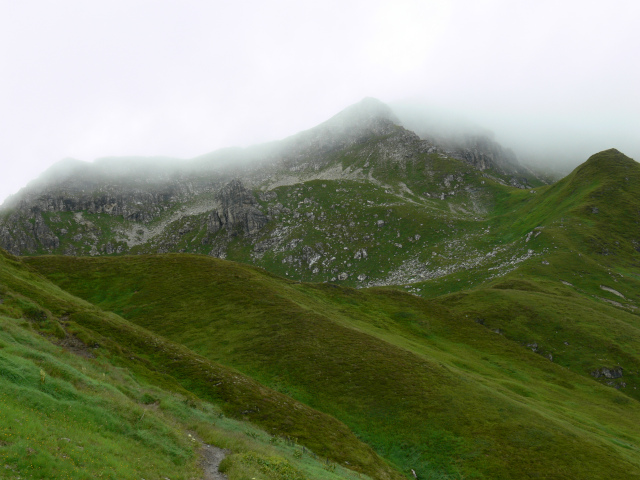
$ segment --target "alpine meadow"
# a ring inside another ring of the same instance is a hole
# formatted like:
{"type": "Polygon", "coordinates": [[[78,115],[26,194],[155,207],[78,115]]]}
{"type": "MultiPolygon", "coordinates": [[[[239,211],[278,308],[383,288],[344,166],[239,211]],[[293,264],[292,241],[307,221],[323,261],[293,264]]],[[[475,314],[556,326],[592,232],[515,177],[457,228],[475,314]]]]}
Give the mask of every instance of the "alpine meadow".
{"type": "Polygon", "coordinates": [[[279,141],[212,152],[192,159],[111,157],[89,163],[68,158],[56,164],[0,206],[0,478],[120,479],[347,480],[640,479],[640,164],[614,148],[594,153],[564,178],[530,168],[511,151],[485,135],[437,137],[408,129],[389,105],[367,97],[319,125],[279,141]]]}

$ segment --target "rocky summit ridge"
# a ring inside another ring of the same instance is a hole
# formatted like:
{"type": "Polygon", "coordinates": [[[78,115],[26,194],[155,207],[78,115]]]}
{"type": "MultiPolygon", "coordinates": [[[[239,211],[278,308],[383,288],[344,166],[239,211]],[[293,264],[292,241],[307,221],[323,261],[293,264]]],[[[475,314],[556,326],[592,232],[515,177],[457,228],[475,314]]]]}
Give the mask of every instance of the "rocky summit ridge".
{"type": "Polygon", "coordinates": [[[516,158],[490,139],[477,138],[470,144],[436,144],[403,127],[391,109],[376,99],[366,98],[315,127],[281,140],[243,149],[225,149],[185,161],[163,158],[105,158],[89,163],[69,159],[59,162],[5,203],[0,210],[0,246],[13,254],[109,255],[131,253],[192,252],[253,263],[294,278],[316,281],[343,281],[356,286],[403,282],[440,276],[482,260],[488,251],[478,249],[476,260],[452,261],[451,249],[478,227],[504,190],[542,184],[519,165],[516,158]],[[444,255],[424,258],[426,248],[444,255]]]}

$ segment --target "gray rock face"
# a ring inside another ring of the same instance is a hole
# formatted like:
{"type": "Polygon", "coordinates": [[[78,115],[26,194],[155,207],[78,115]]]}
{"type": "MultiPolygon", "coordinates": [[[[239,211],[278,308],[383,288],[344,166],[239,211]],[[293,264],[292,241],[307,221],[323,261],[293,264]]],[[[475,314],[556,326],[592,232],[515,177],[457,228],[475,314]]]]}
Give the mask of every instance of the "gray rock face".
{"type": "Polygon", "coordinates": [[[452,149],[455,155],[473,165],[480,170],[484,170],[488,168],[496,168],[503,169],[508,166],[518,166],[517,158],[511,150],[503,149],[499,144],[485,136],[470,136],[465,138],[456,146],[452,149]]]}
{"type": "MultiPolygon", "coordinates": [[[[357,235],[348,236],[347,232],[371,227],[370,235],[391,235],[394,221],[389,211],[381,219],[377,213],[363,220],[363,227],[356,227],[355,218],[329,225],[328,206],[318,202],[311,184],[285,197],[281,189],[311,181],[356,181],[373,185],[404,202],[415,196],[456,200],[462,213],[483,212],[484,200],[478,190],[468,191],[466,173],[440,176],[438,164],[447,156],[430,142],[401,127],[389,107],[374,99],[366,99],[341,112],[318,126],[280,141],[245,149],[227,149],[187,161],[164,159],[104,159],[91,163],[69,160],[57,164],[0,208],[0,246],[15,255],[51,253],[74,255],[108,255],[124,253],[190,252],[225,257],[230,243],[237,242],[239,248],[230,255],[251,251],[252,258],[271,262],[270,250],[290,267],[305,271],[322,272],[353,281],[358,275],[349,262],[363,266],[375,258],[374,250],[357,249],[338,267],[334,257],[317,245],[303,248],[288,244],[312,229],[334,242],[358,242],[357,235]],[[412,192],[405,182],[410,175],[425,175],[431,192],[412,192]],[[471,205],[460,203],[467,198],[471,205]],[[388,176],[394,172],[390,185],[388,176]]],[[[499,145],[475,140],[463,146],[460,155],[480,170],[506,156],[499,145]]],[[[399,256],[417,245],[420,235],[414,234],[400,244],[398,232],[395,243],[399,256]]],[[[336,203],[330,210],[343,208],[336,203]]]]}
{"type": "Polygon", "coordinates": [[[590,373],[594,378],[599,378],[603,377],[609,379],[613,379],[622,378],[623,374],[623,370],[622,367],[606,368],[608,367],[602,367],[590,373]]]}
{"type": "MultiPolygon", "coordinates": [[[[239,180],[232,181],[221,188],[215,184],[202,182],[198,185],[183,179],[173,179],[164,184],[150,183],[143,188],[139,186],[104,184],[93,190],[76,178],[64,178],[61,184],[49,184],[41,190],[29,189],[0,218],[0,247],[16,255],[55,251],[69,255],[86,254],[92,255],[126,253],[133,246],[140,243],[136,238],[149,240],[158,235],[162,236],[164,230],[170,231],[172,223],[181,222],[181,215],[168,216],[167,212],[203,193],[214,192],[214,206],[206,218],[190,216],[188,209],[184,214],[184,221],[175,230],[157,241],[157,251],[174,251],[182,236],[195,230],[206,230],[207,234],[203,243],[214,243],[213,238],[222,229],[228,239],[239,235],[253,235],[266,225],[269,219],[259,210],[256,198],[239,180]],[[122,224],[116,232],[105,232],[104,228],[93,222],[102,215],[115,218],[107,224],[122,224]],[[134,225],[133,232],[128,237],[123,229],[125,225],[134,225]],[[146,227],[155,223],[161,223],[161,228],[146,227]],[[83,215],[88,215],[94,221],[87,221],[83,215]],[[119,239],[108,238],[115,234],[119,239]]],[[[219,241],[214,248],[217,252],[226,250],[219,241]]]]}
{"type": "Polygon", "coordinates": [[[239,180],[233,180],[222,189],[216,196],[221,206],[210,213],[207,219],[207,229],[209,233],[216,233],[224,228],[229,236],[234,236],[241,232],[247,235],[251,235],[257,232],[267,224],[268,220],[266,216],[256,207],[257,203],[255,198],[243,185],[239,180]]]}
{"type": "Polygon", "coordinates": [[[39,209],[35,208],[26,218],[18,213],[14,213],[8,216],[7,220],[0,224],[0,246],[11,253],[17,255],[27,252],[35,252],[39,246],[49,251],[59,247],[60,243],[59,239],[46,224],[39,209]]]}
{"type": "Polygon", "coordinates": [[[59,247],[59,238],[56,236],[54,234],[44,221],[44,220],[40,212],[37,212],[35,215],[33,230],[36,242],[39,242],[45,248],[48,250],[52,250],[55,248],[59,247]]]}
{"type": "Polygon", "coordinates": [[[502,146],[487,135],[481,134],[458,135],[449,137],[433,136],[426,132],[420,135],[453,158],[463,160],[481,171],[493,169],[503,174],[512,176],[509,184],[518,188],[527,188],[528,184],[527,177],[532,178],[537,177],[534,173],[519,163],[517,157],[513,151],[502,146]]]}

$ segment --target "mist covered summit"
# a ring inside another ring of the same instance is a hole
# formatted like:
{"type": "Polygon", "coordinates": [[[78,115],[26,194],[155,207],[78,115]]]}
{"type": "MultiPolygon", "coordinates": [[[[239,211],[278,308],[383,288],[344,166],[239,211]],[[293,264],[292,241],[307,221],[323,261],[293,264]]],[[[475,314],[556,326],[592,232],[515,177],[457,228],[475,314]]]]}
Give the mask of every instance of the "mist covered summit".
{"type": "MultiPolygon", "coordinates": [[[[317,126],[282,140],[244,149],[225,149],[188,161],[128,158],[62,162],[4,206],[0,214],[0,246],[26,258],[0,262],[2,272],[24,263],[89,303],[153,331],[153,341],[141,341],[113,330],[113,318],[71,314],[71,322],[117,335],[119,355],[134,344],[146,362],[162,361],[156,368],[206,393],[239,384],[202,377],[202,358],[193,361],[196,384],[175,361],[185,353],[159,361],[158,338],[166,336],[212,361],[220,361],[262,381],[344,422],[383,456],[401,467],[397,476],[366,461],[375,478],[397,478],[413,470],[424,477],[464,471],[490,478],[523,478],[522,459],[527,458],[535,474],[552,471],[602,479],[637,470],[637,428],[639,375],[637,313],[640,303],[638,218],[640,165],[613,149],[595,154],[562,181],[547,185],[532,176],[488,136],[450,145],[403,127],[388,106],[367,98],[317,126]],[[459,445],[474,453],[460,461],[459,445]],[[396,449],[400,437],[408,448],[396,449]]],[[[299,426],[291,427],[291,407],[283,407],[284,421],[233,390],[233,405],[234,413],[265,420],[289,433],[318,430],[304,418],[299,426]]],[[[20,299],[0,302],[10,315],[22,315],[16,305],[38,313],[18,321],[29,330],[41,328],[48,313],[20,299]]],[[[59,336],[69,327],[69,301],[57,308],[59,336]]],[[[63,292],[48,285],[46,292],[63,292]]]]}
{"type": "Polygon", "coordinates": [[[522,239],[511,236],[507,243],[492,236],[511,197],[535,199],[535,188],[528,194],[525,189],[544,185],[492,139],[479,137],[451,148],[405,128],[387,105],[367,97],[315,127],[281,140],[243,149],[224,149],[190,160],[139,158],[107,158],[88,163],[68,160],[51,168],[47,174],[32,183],[3,206],[0,222],[0,245],[15,254],[109,255],[131,253],[191,252],[257,264],[283,276],[310,281],[339,281],[355,286],[412,283],[442,277],[470,269],[479,272],[476,281],[508,270],[536,254],[522,239]]]}

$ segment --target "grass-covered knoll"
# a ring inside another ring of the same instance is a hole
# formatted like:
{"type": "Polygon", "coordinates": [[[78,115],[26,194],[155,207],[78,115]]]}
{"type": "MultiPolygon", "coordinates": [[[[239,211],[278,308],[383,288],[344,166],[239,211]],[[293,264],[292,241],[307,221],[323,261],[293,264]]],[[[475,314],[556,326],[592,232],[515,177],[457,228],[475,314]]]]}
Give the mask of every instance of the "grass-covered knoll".
{"type": "MultiPolygon", "coordinates": [[[[413,467],[421,478],[640,478],[640,405],[636,400],[569,368],[563,367],[482,325],[461,304],[429,301],[391,290],[356,291],[328,284],[313,285],[287,281],[257,269],[205,257],[174,255],[113,258],[40,257],[28,259],[29,264],[70,292],[187,347],[210,360],[219,361],[344,422],[381,455],[399,466],[406,475],[413,467]]],[[[598,307],[609,317],[616,318],[614,308],[598,307]]]]}
{"type": "MultiPolygon", "coordinates": [[[[536,343],[535,338],[556,344],[548,353],[558,353],[557,361],[562,362],[575,356],[576,348],[558,342],[554,332],[573,328],[573,336],[588,349],[589,361],[586,350],[576,356],[584,362],[582,371],[591,372],[602,363],[625,364],[629,376],[637,372],[637,337],[632,330],[638,327],[638,308],[640,304],[640,277],[637,270],[640,265],[640,165],[612,148],[595,155],[560,182],[540,190],[517,209],[515,214],[505,215],[505,225],[496,231],[498,235],[524,236],[526,247],[537,253],[507,276],[485,284],[484,289],[453,297],[446,301],[464,304],[483,318],[503,318],[519,331],[517,338],[520,342],[536,343]],[[618,309],[603,307],[611,304],[618,309]]],[[[575,359],[565,365],[576,366],[575,359]]],[[[635,394],[634,389],[627,387],[626,391],[635,394]]],[[[448,287],[457,279],[451,277],[448,287]]]]}
{"type": "Polygon", "coordinates": [[[265,388],[236,372],[215,364],[179,346],[132,325],[113,314],[108,314],[61,290],[43,278],[30,272],[17,259],[0,252],[0,459],[8,478],[201,478],[202,441],[232,451],[226,466],[231,480],[247,478],[287,480],[291,471],[301,480],[367,477],[339,465],[370,472],[376,478],[399,478],[396,474],[336,420],[265,388]],[[266,469],[261,459],[277,464],[283,471],[266,469]],[[235,458],[243,455],[256,460],[247,464],[235,458]]]}
{"type": "Polygon", "coordinates": [[[640,237],[638,233],[640,222],[640,164],[612,149],[594,155],[565,178],[551,186],[525,190],[502,190],[494,209],[482,225],[481,235],[463,237],[464,248],[454,253],[457,258],[480,257],[476,252],[492,259],[480,262],[470,268],[459,269],[423,283],[419,281],[413,285],[412,290],[420,289],[420,294],[429,297],[466,290],[474,286],[488,285],[494,280],[512,272],[554,283],[566,282],[577,293],[630,310],[638,308],[640,286],[638,272],[640,261],[640,237]]]}
{"type": "Polygon", "coordinates": [[[435,301],[471,318],[536,352],[573,371],[618,389],[628,396],[639,399],[638,371],[640,366],[638,353],[640,292],[638,226],[640,222],[640,165],[614,149],[595,155],[564,179],[553,185],[530,192],[513,192],[506,208],[495,220],[494,237],[514,241],[519,238],[523,248],[531,249],[532,256],[517,265],[507,266],[510,271],[482,283],[479,288],[470,288],[476,277],[474,272],[459,272],[432,282],[415,285],[411,289],[422,288],[422,294],[431,298],[448,293],[435,301]]]}
{"type": "Polygon", "coordinates": [[[639,203],[640,199],[640,164],[614,149],[595,154],[566,177],[550,186],[537,189],[536,193],[529,196],[531,200],[514,205],[513,215],[506,214],[505,218],[513,235],[523,235],[537,227],[544,226],[561,225],[567,229],[593,253],[604,254],[629,254],[634,248],[633,239],[637,243],[637,239],[632,237],[637,230],[640,219],[639,203]]]}

